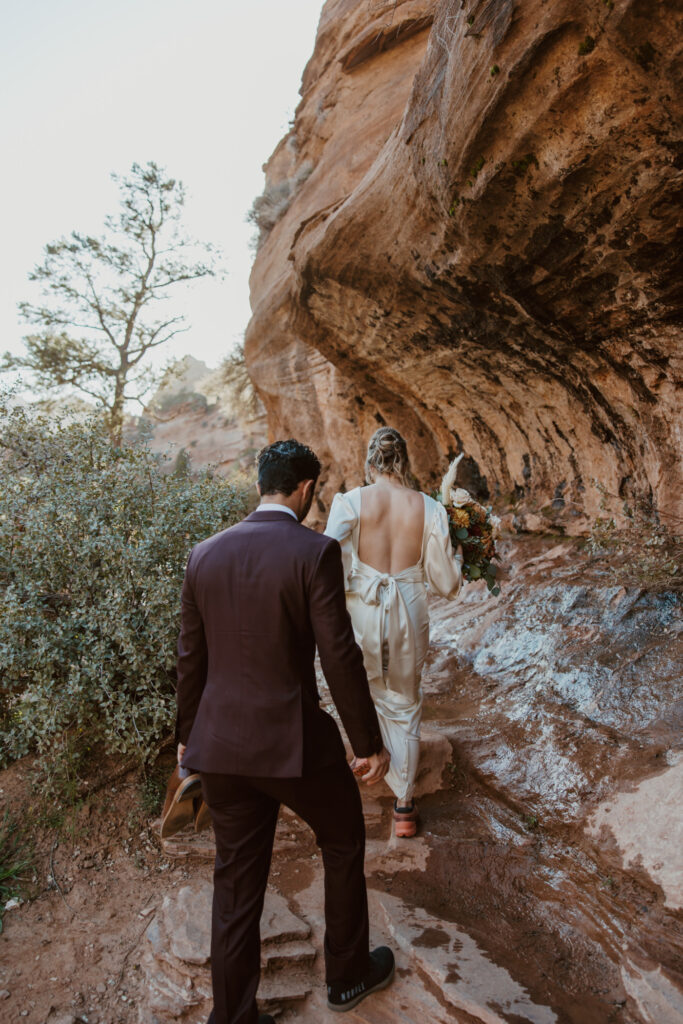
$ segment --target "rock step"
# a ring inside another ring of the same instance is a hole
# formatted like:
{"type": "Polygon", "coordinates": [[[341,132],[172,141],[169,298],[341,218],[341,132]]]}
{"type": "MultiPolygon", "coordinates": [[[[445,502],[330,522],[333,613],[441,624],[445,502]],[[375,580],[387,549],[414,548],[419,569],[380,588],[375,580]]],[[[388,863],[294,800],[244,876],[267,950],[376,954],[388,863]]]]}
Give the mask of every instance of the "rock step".
{"type": "Polygon", "coordinates": [[[306,940],[310,936],[311,930],[310,925],[292,913],[285,898],[277,892],[267,890],[260,926],[262,946],[271,943],[280,944],[297,940],[306,940]]]}
{"type": "Polygon", "coordinates": [[[158,971],[151,972],[146,970],[146,980],[144,1004],[139,1005],[138,1013],[140,1024],[147,1024],[150,1015],[154,1015],[154,1020],[175,1020],[206,1001],[203,990],[204,986],[198,987],[182,985],[158,971]]]}
{"type": "Polygon", "coordinates": [[[262,945],[261,958],[263,969],[269,972],[292,966],[306,966],[312,964],[316,957],[318,951],[307,941],[292,941],[282,943],[262,945]]]}
{"type": "Polygon", "coordinates": [[[311,981],[304,975],[299,977],[288,974],[286,978],[272,977],[266,976],[262,978],[257,994],[257,1002],[260,1009],[266,1012],[278,1007],[304,1001],[312,990],[311,981]]]}

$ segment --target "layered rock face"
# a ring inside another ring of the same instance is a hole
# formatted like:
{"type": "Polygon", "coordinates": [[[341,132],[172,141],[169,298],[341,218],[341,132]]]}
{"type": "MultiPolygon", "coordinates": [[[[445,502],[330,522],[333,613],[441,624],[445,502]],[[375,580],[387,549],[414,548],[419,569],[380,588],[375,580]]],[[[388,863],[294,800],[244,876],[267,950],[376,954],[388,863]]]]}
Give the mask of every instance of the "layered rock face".
{"type": "Polygon", "coordinates": [[[328,0],[322,11],[315,50],[303,76],[302,97],[292,129],[266,165],[266,193],[280,204],[263,230],[252,278],[253,316],[245,343],[248,368],[267,409],[271,436],[297,436],[313,445],[324,459],[320,513],[334,489],[361,482],[365,442],[379,423],[389,422],[406,433],[416,474],[424,488],[435,486],[449,457],[464,448],[468,456],[462,481],[499,505],[517,508],[522,524],[547,523],[578,533],[601,501],[595,480],[618,502],[642,497],[664,514],[683,515],[680,458],[680,322],[675,319],[681,281],[677,227],[681,145],[674,112],[680,66],[678,4],[626,0],[555,0],[402,0],[380,3],[328,0]]]}

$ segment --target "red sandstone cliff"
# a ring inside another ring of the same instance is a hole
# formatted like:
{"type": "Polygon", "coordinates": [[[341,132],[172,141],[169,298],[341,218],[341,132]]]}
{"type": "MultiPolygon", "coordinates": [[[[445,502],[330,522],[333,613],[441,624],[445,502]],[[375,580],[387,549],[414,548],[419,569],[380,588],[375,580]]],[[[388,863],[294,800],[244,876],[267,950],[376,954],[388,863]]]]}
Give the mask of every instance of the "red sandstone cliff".
{"type": "Polygon", "coordinates": [[[594,479],[616,496],[651,498],[661,511],[683,515],[680,458],[680,322],[676,318],[681,276],[676,242],[681,150],[674,107],[681,62],[678,4],[637,0],[527,0],[400,0],[386,3],[328,0],[322,11],[315,49],[303,76],[301,101],[290,134],[280,142],[266,167],[266,190],[260,201],[261,243],[251,279],[253,315],[245,346],[250,372],[267,409],[271,435],[296,435],[316,447],[325,461],[323,501],[339,486],[360,482],[365,440],[381,421],[397,425],[409,438],[416,473],[424,487],[434,486],[449,456],[465,447],[469,480],[500,505],[521,510],[528,525],[556,522],[575,533],[599,504],[594,479]]]}

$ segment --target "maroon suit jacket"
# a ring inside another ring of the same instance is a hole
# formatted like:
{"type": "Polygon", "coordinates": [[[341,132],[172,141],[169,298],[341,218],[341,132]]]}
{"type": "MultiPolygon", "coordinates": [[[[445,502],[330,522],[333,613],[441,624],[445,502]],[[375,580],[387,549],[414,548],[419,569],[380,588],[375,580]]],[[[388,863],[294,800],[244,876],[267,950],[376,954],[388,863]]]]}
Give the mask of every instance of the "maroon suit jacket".
{"type": "Polygon", "coordinates": [[[177,740],[188,746],[182,763],[193,770],[251,776],[296,777],[345,757],[342,740],[335,721],[320,708],[314,666],[316,644],[325,677],[356,756],[368,756],[383,748],[379,725],[369,689],[361,652],[356,643],[345,602],[341,554],[338,542],[300,525],[292,516],[276,510],[254,512],[242,522],[198,544],[190,553],[182,593],[182,623],[178,649],[177,707],[177,740]]]}

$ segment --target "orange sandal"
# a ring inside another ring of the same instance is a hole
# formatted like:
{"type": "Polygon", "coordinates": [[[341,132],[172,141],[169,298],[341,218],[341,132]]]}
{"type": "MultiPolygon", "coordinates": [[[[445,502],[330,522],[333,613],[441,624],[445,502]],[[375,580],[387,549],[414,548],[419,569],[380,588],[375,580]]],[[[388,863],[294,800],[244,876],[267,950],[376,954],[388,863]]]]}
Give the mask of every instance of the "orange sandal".
{"type": "Polygon", "coordinates": [[[405,808],[398,809],[396,803],[394,804],[393,815],[395,826],[395,834],[397,838],[411,838],[415,836],[417,832],[418,814],[417,808],[413,800],[410,810],[405,808]]]}

